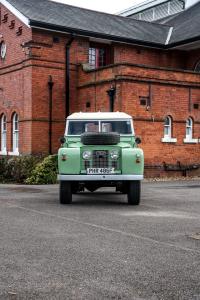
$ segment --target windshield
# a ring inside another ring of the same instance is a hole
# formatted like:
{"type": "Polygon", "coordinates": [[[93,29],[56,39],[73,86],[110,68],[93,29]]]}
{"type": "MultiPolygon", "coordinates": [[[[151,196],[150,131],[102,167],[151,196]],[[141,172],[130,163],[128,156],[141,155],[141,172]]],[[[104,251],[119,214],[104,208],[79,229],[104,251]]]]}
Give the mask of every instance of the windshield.
{"type": "Polygon", "coordinates": [[[132,124],[131,120],[126,120],[124,121],[120,120],[118,121],[104,120],[102,121],[68,121],[68,130],[67,135],[80,135],[85,132],[114,132],[118,133],[122,135],[128,135],[132,134],[132,124]]]}
{"type": "Polygon", "coordinates": [[[68,135],[80,135],[85,132],[99,132],[99,122],[97,121],[69,121],[68,130],[68,135]]]}
{"type": "Polygon", "coordinates": [[[130,134],[132,133],[131,122],[131,121],[127,120],[129,121],[101,121],[101,132],[115,132],[121,134],[130,134]]]}

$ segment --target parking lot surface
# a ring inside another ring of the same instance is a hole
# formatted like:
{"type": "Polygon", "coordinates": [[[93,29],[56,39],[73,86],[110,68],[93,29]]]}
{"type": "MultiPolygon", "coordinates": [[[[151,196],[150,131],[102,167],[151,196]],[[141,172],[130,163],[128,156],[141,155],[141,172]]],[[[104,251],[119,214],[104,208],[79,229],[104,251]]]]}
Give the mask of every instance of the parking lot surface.
{"type": "Polygon", "coordinates": [[[144,299],[148,300],[165,299],[189,299],[200,300],[200,181],[190,181],[160,182],[143,183],[141,205],[137,207],[127,205],[126,195],[110,193],[111,189],[104,189],[97,193],[85,193],[74,195],[72,205],[60,206],[58,199],[58,185],[41,186],[0,185],[0,299],[85,299],[90,300],[99,299],[144,299]]]}

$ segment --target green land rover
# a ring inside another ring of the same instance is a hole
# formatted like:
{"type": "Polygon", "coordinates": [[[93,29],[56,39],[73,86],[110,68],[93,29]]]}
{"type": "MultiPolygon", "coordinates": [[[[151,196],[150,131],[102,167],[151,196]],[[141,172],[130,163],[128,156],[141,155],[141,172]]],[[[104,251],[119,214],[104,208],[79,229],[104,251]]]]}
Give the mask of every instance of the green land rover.
{"type": "Polygon", "coordinates": [[[128,195],[128,203],[131,205],[139,205],[140,201],[141,180],[143,179],[144,165],[144,158],[143,151],[138,146],[141,140],[135,137],[132,117],[124,113],[118,112],[102,113],[104,112],[88,113],[80,113],[71,114],[67,119],[65,136],[61,140],[62,145],[58,152],[58,162],[59,172],[58,179],[60,183],[60,204],[70,204],[72,201],[72,194],[83,191],[86,189],[92,192],[101,187],[116,187],[116,192],[120,192],[128,195]]]}

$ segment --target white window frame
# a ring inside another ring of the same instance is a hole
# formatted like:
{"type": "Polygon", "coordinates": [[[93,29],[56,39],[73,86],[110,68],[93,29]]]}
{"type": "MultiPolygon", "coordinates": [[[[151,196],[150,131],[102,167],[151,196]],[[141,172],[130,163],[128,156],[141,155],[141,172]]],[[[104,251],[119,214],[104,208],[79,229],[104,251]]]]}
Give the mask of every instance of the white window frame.
{"type": "Polygon", "coordinates": [[[198,143],[198,139],[193,139],[193,127],[194,123],[192,118],[190,116],[186,121],[186,135],[184,141],[184,143],[191,143],[193,144],[198,143]]]}
{"type": "Polygon", "coordinates": [[[7,119],[5,114],[4,113],[1,117],[0,124],[1,122],[1,144],[0,155],[7,155],[7,119]]]}
{"type": "Polygon", "coordinates": [[[9,155],[13,155],[18,156],[19,154],[19,117],[17,113],[14,113],[14,114],[12,118],[12,152],[9,152],[9,155]]]}
{"type": "Polygon", "coordinates": [[[172,117],[170,116],[166,116],[165,120],[164,121],[164,136],[161,141],[164,143],[176,143],[177,141],[177,139],[176,138],[172,138],[172,117]]]}

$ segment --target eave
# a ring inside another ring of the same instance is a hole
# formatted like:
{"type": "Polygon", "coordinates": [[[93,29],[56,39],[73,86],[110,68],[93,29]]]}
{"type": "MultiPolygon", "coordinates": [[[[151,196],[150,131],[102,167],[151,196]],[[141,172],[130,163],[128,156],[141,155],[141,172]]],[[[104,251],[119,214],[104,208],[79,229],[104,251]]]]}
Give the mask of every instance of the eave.
{"type": "Polygon", "coordinates": [[[63,33],[68,34],[73,34],[79,36],[97,38],[102,39],[109,40],[113,42],[116,42],[128,44],[132,44],[146,47],[162,49],[166,49],[164,44],[148,42],[149,41],[142,41],[134,39],[130,39],[125,37],[120,37],[107,34],[103,33],[96,33],[91,31],[87,31],[79,29],[74,28],[70,28],[47,23],[33,20],[29,20],[29,23],[32,28],[40,29],[42,30],[46,30],[63,33]]]}

